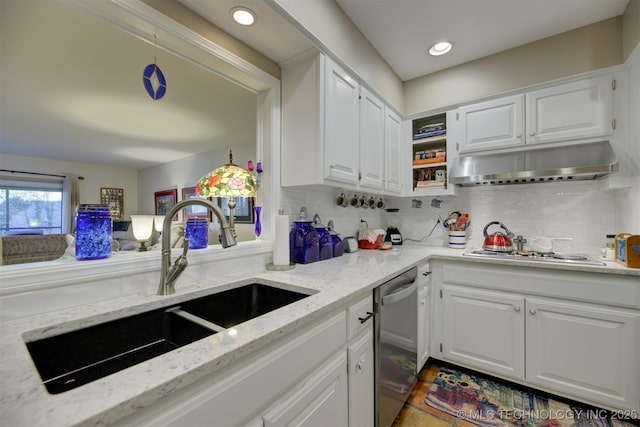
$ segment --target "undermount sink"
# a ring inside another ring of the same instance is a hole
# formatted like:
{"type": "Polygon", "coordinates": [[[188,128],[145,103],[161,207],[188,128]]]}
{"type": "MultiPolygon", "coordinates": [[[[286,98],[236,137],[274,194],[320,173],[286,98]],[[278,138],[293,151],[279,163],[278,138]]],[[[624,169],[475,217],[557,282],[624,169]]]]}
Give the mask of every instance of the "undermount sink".
{"type": "Polygon", "coordinates": [[[145,361],[267,313],[309,296],[312,292],[307,294],[261,283],[251,282],[231,289],[130,316],[98,324],[66,333],[32,341],[26,340],[26,346],[48,392],[54,394],[65,392],[145,361]]]}

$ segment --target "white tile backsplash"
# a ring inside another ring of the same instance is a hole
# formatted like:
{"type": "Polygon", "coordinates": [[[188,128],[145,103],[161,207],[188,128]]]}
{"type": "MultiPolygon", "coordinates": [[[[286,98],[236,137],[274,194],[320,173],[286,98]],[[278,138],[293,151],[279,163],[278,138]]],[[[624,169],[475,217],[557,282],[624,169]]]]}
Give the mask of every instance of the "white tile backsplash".
{"type": "MultiPolygon", "coordinates": [[[[596,182],[588,181],[575,182],[549,183],[499,186],[483,186],[458,189],[458,195],[442,197],[443,203],[440,209],[429,206],[433,197],[418,198],[423,202],[421,208],[412,208],[412,198],[385,198],[386,207],[399,207],[400,229],[403,237],[418,240],[426,237],[435,224],[438,215],[445,219],[452,210],[470,214],[472,225],[470,229],[467,247],[480,247],[484,239],[483,226],[494,220],[500,221],[517,235],[530,236],[569,237],[571,241],[554,241],[554,251],[581,252],[595,255],[604,244],[606,234],[616,233],[615,193],[611,191],[598,191],[596,182]]],[[[283,189],[283,207],[288,215],[296,216],[301,206],[306,206],[310,216],[317,212],[325,224],[329,219],[333,219],[338,232],[344,236],[351,235],[357,230],[360,218],[367,220],[370,227],[386,228],[386,215],[381,209],[371,210],[359,208],[343,208],[336,206],[335,199],[341,190],[328,188],[283,189]]],[[[433,246],[447,246],[446,228],[438,225],[431,236],[422,240],[422,244],[433,246]]],[[[494,226],[489,231],[497,231],[498,227],[494,226]]]]}

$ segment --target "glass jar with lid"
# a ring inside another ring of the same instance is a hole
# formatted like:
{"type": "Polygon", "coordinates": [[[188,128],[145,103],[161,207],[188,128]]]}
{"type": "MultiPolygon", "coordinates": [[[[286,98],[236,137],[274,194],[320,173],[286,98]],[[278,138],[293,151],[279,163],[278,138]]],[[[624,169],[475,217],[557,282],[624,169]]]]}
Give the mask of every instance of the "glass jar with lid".
{"type": "Polygon", "coordinates": [[[76,218],[75,254],[77,260],[94,260],[107,258],[111,256],[112,250],[112,221],[108,205],[90,204],[81,204],[77,206],[76,218]]]}

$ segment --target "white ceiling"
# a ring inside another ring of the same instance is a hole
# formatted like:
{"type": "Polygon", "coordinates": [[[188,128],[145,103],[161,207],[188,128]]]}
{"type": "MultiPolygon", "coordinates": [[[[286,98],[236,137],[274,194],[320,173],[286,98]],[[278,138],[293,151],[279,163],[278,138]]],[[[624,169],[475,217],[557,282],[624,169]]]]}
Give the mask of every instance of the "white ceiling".
{"type": "Polygon", "coordinates": [[[622,15],[629,0],[336,0],[338,4],[403,81],[408,80],[515,47],[609,18],[622,15]],[[438,41],[448,41],[454,45],[452,51],[440,57],[431,57],[427,52],[430,46],[438,41]]]}
{"type": "MultiPolygon", "coordinates": [[[[629,0],[297,0],[302,1],[335,1],[403,81],[408,80],[541,39],[622,14],[629,0]],[[436,58],[428,55],[427,51],[431,44],[446,39],[455,45],[449,54],[436,58]]],[[[286,21],[261,0],[179,0],[188,7],[218,26],[277,62],[290,58],[309,46],[308,42],[286,21]],[[240,5],[251,8],[258,16],[257,24],[250,27],[238,26],[231,21],[229,10],[240,5]]]]}

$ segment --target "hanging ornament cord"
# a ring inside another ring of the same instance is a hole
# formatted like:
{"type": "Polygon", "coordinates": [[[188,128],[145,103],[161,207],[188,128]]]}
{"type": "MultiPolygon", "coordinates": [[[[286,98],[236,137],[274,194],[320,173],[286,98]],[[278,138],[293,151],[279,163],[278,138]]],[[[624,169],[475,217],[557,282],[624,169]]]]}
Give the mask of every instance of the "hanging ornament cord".
{"type": "Polygon", "coordinates": [[[165,95],[167,86],[165,77],[160,69],[157,65],[157,50],[158,46],[156,33],[154,33],[154,62],[146,67],[143,74],[143,82],[145,89],[151,98],[155,100],[159,100],[165,95]]]}

